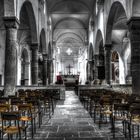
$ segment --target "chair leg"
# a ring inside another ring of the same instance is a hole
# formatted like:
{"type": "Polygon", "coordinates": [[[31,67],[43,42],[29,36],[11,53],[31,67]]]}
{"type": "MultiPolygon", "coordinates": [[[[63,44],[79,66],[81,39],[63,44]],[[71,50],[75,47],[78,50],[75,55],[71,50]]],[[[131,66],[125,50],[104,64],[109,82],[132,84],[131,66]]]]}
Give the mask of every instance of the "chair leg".
{"type": "Polygon", "coordinates": [[[41,125],[41,123],[42,115],[41,117],[42,113],[40,111],[38,117],[39,125],[39,129],[41,125]]]}
{"type": "Polygon", "coordinates": [[[36,118],[33,119],[34,132],[35,134],[36,132],[36,118]]]}
{"type": "Polygon", "coordinates": [[[134,125],[132,125],[132,138],[134,138],[134,125]]]}
{"type": "Polygon", "coordinates": [[[25,140],[27,139],[26,127],[25,130],[25,140]]]}
{"type": "Polygon", "coordinates": [[[19,129],[19,140],[21,140],[21,131],[19,129]]]}
{"type": "Polygon", "coordinates": [[[139,137],[139,125],[137,126],[138,130],[138,139],[139,137]]]}
{"type": "Polygon", "coordinates": [[[126,130],[125,125],[125,121],[123,119],[122,123],[123,129],[123,133],[125,136],[126,139],[126,133],[125,128],[126,130]]]}
{"type": "Polygon", "coordinates": [[[113,138],[115,138],[115,116],[111,115],[111,125],[112,129],[111,127],[113,134],[113,138]]]}
{"type": "Polygon", "coordinates": [[[95,103],[94,112],[94,124],[96,121],[96,105],[95,103]]]}
{"type": "Polygon", "coordinates": [[[8,140],[10,140],[10,137],[8,133],[8,140]]]}
{"type": "Polygon", "coordinates": [[[101,111],[100,109],[100,113],[99,122],[99,128],[100,130],[101,126],[103,115],[101,112],[101,111]]]}
{"type": "Polygon", "coordinates": [[[34,132],[33,124],[33,120],[31,120],[31,129],[32,133],[31,131],[32,135],[32,139],[33,138],[34,132]]]}
{"type": "Polygon", "coordinates": [[[128,127],[129,135],[130,140],[131,140],[131,132],[132,134],[131,129],[131,125],[132,124],[128,123],[128,127]]]}

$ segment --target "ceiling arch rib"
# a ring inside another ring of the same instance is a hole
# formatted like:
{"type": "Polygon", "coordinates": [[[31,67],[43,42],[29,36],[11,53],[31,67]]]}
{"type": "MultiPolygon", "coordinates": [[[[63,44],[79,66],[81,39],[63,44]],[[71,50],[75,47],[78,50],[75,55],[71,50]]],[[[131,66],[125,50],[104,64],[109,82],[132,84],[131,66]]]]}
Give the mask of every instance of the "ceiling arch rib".
{"type": "Polygon", "coordinates": [[[84,30],[76,30],[68,29],[65,29],[61,30],[56,30],[53,35],[53,39],[56,40],[58,40],[59,37],[64,35],[68,34],[72,35],[71,34],[78,36],[80,38],[81,38],[82,41],[84,41],[86,36],[87,36],[87,32],[84,30]]]}
{"type": "MultiPolygon", "coordinates": [[[[61,42],[57,42],[57,47],[67,47],[72,45],[72,47],[79,49],[81,46],[83,49],[84,45],[83,42],[79,42],[79,40],[77,40],[74,38],[66,37],[68,38],[63,38],[65,39],[61,40],[61,42]]],[[[78,50],[77,49],[77,51],[78,51],[78,50]]]]}
{"type": "Polygon", "coordinates": [[[73,60],[73,58],[78,58],[79,56],[79,51],[81,48],[81,51],[83,47],[84,49],[83,45],[73,38],[74,39],[70,38],[72,39],[68,38],[65,38],[62,43],[58,43],[57,45],[57,49],[58,47],[60,51],[61,52],[59,56],[60,57],[65,59],[69,58],[69,59],[73,60]],[[67,51],[70,50],[71,52],[71,54],[68,54],[67,51]]]}
{"type": "Polygon", "coordinates": [[[121,44],[122,41],[124,36],[126,35],[127,31],[127,17],[126,12],[123,6],[120,2],[114,2],[111,7],[109,15],[107,24],[106,39],[106,44],[112,44],[110,43],[117,44],[121,44]]]}
{"type": "Polygon", "coordinates": [[[82,20],[74,18],[75,17],[67,17],[65,18],[64,18],[58,21],[54,26],[54,30],[57,29],[65,29],[69,28],[76,29],[87,29],[86,25],[85,24],[82,20]]]}
{"type": "Polygon", "coordinates": [[[21,29],[26,28],[30,28],[31,40],[32,43],[36,42],[34,43],[38,42],[37,31],[35,16],[35,14],[33,8],[32,3],[28,1],[25,1],[22,6],[20,10],[20,23],[21,23],[19,28],[21,29]]]}
{"type": "Polygon", "coordinates": [[[60,37],[59,35],[56,41],[57,42],[59,42],[65,38],[69,38],[67,37],[71,38],[75,38],[77,41],[81,42],[85,41],[81,38],[82,37],[77,34],[72,32],[66,32],[68,33],[64,33],[60,34],[60,37]]]}
{"type": "Polygon", "coordinates": [[[61,0],[57,2],[52,4],[52,6],[51,6],[49,11],[53,12],[54,14],[54,12],[61,13],[65,13],[63,12],[67,13],[65,12],[70,13],[76,13],[83,12],[85,13],[90,12],[90,9],[88,5],[84,1],[80,0],[74,1],[76,0],[71,0],[63,1],[65,0],[61,0]],[[77,8],[78,7],[80,8],[77,8]]]}
{"type": "Polygon", "coordinates": [[[71,37],[64,37],[66,38],[61,38],[63,39],[59,40],[60,41],[56,43],[60,44],[63,43],[73,43],[71,44],[75,43],[78,43],[83,44],[83,42],[81,42],[81,41],[71,37]]]}
{"type": "Polygon", "coordinates": [[[52,29],[53,41],[55,41],[55,45],[52,47],[55,47],[57,53],[56,56],[60,61],[63,60],[65,61],[68,60],[72,62],[76,60],[78,63],[78,59],[83,52],[86,47],[85,41],[87,40],[88,36],[89,22],[91,11],[91,10],[95,9],[93,7],[94,0],[56,0],[47,0],[49,11],[52,21],[52,29]],[[68,50],[73,53],[68,54],[67,52],[68,50]]]}

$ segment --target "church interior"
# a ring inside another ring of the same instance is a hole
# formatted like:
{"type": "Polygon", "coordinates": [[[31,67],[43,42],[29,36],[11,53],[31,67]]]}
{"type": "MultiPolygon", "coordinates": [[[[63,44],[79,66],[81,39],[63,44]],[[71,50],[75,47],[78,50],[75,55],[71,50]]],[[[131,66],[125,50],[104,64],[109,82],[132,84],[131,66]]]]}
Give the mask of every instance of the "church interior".
{"type": "Polygon", "coordinates": [[[0,0],[0,140],[20,140],[24,139],[35,140],[127,140],[140,140],[140,0],[0,0]]]}

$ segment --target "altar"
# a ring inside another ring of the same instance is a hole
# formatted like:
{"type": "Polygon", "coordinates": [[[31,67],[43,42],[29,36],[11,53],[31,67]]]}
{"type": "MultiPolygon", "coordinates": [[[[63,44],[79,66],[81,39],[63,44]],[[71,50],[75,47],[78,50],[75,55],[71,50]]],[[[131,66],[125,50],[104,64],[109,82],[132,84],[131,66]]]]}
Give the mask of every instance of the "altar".
{"type": "Polygon", "coordinates": [[[79,81],[79,75],[61,75],[63,82],[66,87],[69,86],[74,86],[78,85],[79,81]]]}
{"type": "Polygon", "coordinates": [[[63,84],[67,87],[74,87],[78,85],[79,81],[79,74],[73,74],[71,71],[71,69],[74,67],[69,64],[66,68],[68,69],[67,74],[61,74],[60,72],[58,76],[57,74],[57,82],[55,83],[62,84],[63,84]]]}

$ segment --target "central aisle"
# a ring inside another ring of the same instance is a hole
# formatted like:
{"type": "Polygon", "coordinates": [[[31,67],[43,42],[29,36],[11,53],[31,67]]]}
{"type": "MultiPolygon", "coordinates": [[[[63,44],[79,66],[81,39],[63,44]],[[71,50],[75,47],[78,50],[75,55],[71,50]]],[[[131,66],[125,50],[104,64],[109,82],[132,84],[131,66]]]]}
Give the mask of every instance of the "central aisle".
{"type": "Polygon", "coordinates": [[[53,140],[53,139],[68,140],[82,139],[83,140],[95,138],[100,137],[101,140],[101,136],[102,137],[100,133],[96,131],[95,126],[92,119],[89,114],[84,108],[79,100],[79,98],[75,95],[74,91],[66,91],[65,100],[64,102],[60,101],[56,106],[54,114],[49,122],[49,124],[52,128],[52,130],[55,129],[55,132],[49,132],[48,135],[48,139],[53,140]]]}

